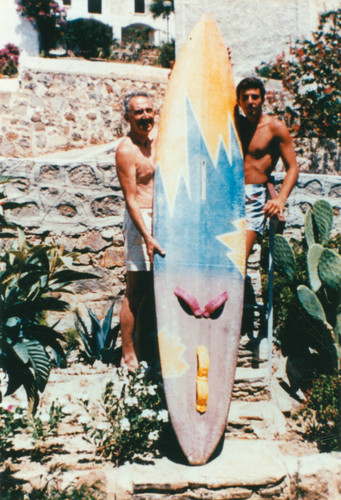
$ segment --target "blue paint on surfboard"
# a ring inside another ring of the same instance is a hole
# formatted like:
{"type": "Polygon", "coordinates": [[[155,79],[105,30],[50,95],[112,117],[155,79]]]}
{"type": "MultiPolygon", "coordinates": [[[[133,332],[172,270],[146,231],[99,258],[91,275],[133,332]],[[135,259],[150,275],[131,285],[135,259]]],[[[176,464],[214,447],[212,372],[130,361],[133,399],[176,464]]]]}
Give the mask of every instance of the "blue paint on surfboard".
{"type": "Polygon", "coordinates": [[[174,208],[171,212],[164,188],[162,177],[159,168],[155,174],[154,209],[154,217],[158,222],[155,228],[154,233],[161,246],[167,249],[167,258],[155,255],[154,268],[156,273],[165,272],[166,266],[202,269],[207,269],[209,273],[241,273],[229,257],[229,249],[216,238],[220,235],[236,231],[233,221],[245,218],[243,161],[237,137],[232,122],[230,127],[231,143],[230,160],[223,141],[221,141],[216,165],[214,165],[190,105],[187,100],[188,146],[189,181],[187,187],[184,176],[181,177],[174,204],[174,208]],[[201,175],[197,174],[201,169],[201,175]]]}

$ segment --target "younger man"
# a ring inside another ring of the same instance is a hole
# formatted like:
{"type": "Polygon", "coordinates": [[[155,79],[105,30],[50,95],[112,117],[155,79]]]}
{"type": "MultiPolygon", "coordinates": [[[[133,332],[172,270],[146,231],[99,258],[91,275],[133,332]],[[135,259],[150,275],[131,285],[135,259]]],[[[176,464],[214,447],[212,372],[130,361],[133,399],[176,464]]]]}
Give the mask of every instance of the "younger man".
{"type": "Polygon", "coordinates": [[[266,217],[271,217],[276,214],[283,215],[283,210],[287,199],[297,180],[299,170],[291,138],[285,124],[277,118],[272,116],[263,114],[262,108],[265,96],[265,91],[262,81],[256,78],[245,78],[237,85],[237,101],[245,116],[237,114],[237,127],[243,150],[246,197],[246,218],[247,222],[246,241],[246,260],[250,254],[258,233],[262,234],[266,217]],[[280,190],[276,198],[266,201],[266,184],[272,171],[275,167],[280,157],[287,172],[280,190]]]}

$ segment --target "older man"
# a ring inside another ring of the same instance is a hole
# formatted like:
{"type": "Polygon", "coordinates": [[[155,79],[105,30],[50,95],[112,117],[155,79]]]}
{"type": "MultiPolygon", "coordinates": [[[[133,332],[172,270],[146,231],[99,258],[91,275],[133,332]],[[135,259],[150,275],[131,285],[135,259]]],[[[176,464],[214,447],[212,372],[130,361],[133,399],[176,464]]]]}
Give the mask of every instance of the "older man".
{"type": "Polygon", "coordinates": [[[116,165],[119,181],[125,198],[126,208],[123,229],[125,240],[125,259],[127,271],[126,293],[122,306],[120,315],[122,342],[122,362],[130,371],[134,371],[138,366],[140,334],[142,325],[147,328],[153,323],[154,305],[152,266],[154,252],[164,254],[163,250],[152,235],[152,214],[153,200],[155,139],[154,130],[154,122],[155,112],[150,97],[144,92],[129,94],[125,100],[125,118],[130,126],[130,130],[126,137],[120,142],[116,152],[116,165]],[[136,330],[137,341],[135,350],[133,335],[136,330]]]}

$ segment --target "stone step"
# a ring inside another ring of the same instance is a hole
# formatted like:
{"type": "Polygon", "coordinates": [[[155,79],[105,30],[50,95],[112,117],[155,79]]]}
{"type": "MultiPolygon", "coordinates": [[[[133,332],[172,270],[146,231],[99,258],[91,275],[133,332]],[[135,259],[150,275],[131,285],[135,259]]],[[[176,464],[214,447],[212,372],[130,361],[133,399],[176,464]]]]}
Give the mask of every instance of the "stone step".
{"type": "Polygon", "coordinates": [[[264,367],[256,369],[252,368],[237,367],[232,397],[233,400],[236,399],[244,401],[253,401],[270,400],[270,393],[268,379],[268,368],[264,367]]]}
{"type": "Polygon", "coordinates": [[[270,401],[246,401],[234,400],[231,404],[228,419],[228,423],[225,435],[226,439],[236,438],[249,439],[275,439],[283,435],[288,431],[284,415],[274,403],[270,401]]]}

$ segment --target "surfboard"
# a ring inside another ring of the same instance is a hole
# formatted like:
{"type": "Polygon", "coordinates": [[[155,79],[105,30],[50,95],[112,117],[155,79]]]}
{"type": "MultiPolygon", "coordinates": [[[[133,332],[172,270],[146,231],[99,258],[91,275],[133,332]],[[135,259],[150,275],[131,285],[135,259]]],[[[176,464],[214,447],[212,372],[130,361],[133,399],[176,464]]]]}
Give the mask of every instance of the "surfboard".
{"type": "Polygon", "coordinates": [[[206,15],[195,27],[176,60],[162,109],[156,148],[156,164],[154,198],[154,235],[166,252],[165,258],[155,255],[154,266],[154,285],[156,305],[157,329],[162,375],[171,422],[180,445],[190,464],[205,464],[216,448],[226,427],[236,369],[243,304],[245,265],[245,216],[243,158],[234,123],[235,93],[231,64],[217,25],[211,16],[206,15]]]}

